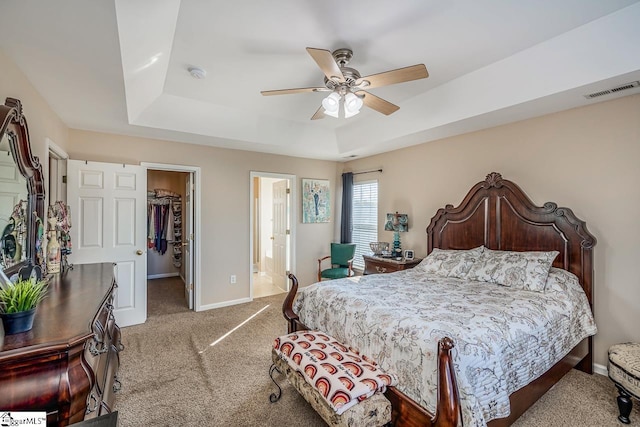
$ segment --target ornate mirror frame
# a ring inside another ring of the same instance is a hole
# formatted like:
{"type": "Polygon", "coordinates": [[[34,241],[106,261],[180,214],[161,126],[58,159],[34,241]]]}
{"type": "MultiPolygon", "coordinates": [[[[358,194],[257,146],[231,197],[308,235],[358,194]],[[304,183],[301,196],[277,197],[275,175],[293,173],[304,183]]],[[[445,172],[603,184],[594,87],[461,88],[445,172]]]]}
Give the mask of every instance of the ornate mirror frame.
{"type": "MultiPolygon", "coordinates": [[[[38,158],[33,156],[29,136],[27,121],[23,114],[20,100],[9,97],[5,99],[5,104],[0,106],[0,139],[7,133],[13,158],[20,172],[26,181],[27,189],[27,242],[26,259],[4,270],[5,274],[10,277],[17,273],[22,277],[30,275],[35,266],[39,266],[36,250],[36,242],[38,225],[35,218],[44,219],[45,192],[42,168],[38,158]]],[[[39,275],[41,271],[35,273],[39,275]]]]}

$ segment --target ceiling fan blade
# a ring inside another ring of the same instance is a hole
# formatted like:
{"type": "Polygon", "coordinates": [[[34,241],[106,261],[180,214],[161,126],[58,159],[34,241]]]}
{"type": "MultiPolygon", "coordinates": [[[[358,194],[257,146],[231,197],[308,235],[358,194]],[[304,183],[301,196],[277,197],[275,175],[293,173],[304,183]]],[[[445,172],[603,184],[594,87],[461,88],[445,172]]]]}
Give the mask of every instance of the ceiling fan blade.
{"type": "Polygon", "coordinates": [[[325,117],[324,110],[324,109],[321,105],[319,108],[314,114],[311,118],[311,120],[323,119],[325,117]]]}
{"type": "Polygon", "coordinates": [[[429,75],[424,64],[420,64],[381,73],[363,77],[356,82],[356,86],[360,87],[363,89],[368,89],[416,80],[425,78],[429,75]],[[364,82],[369,81],[368,85],[364,82]]]}
{"type": "Polygon", "coordinates": [[[296,88],[288,89],[276,90],[260,91],[263,96],[294,94],[299,93],[318,92],[330,91],[330,89],[323,87],[314,87],[310,88],[296,88]]]}
{"type": "Polygon", "coordinates": [[[386,115],[390,115],[399,109],[400,107],[370,93],[365,91],[358,91],[357,94],[360,95],[364,95],[363,102],[366,106],[386,115]]]}
{"type": "Polygon", "coordinates": [[[306,50],[312,57],[316,62],[327,78],[331,80],[337,78],[338,78],[341,83],[345,81],[344,75],[342,73],[331,52],[327,50],[307,47],[306,50]]]}

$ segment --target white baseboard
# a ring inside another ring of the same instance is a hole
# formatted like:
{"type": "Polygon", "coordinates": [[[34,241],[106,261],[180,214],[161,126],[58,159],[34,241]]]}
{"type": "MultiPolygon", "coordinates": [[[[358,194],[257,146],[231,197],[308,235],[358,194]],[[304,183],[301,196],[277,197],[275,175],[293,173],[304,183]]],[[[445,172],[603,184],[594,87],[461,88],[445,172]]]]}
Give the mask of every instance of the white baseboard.
{"type": "Polygon", "coordinates": [[[161,273],[159,274],[147,275],[147,279],[149,280],[163,278],[171,277],[175,277],[179,276],[179,273],[177,272],[173,272],[175,273],[161,273]]]}
{"type": "Polygon", "coordinates": [[[593,365],[593,369],[594,373],[599,374],[604,376],[608,376],[608,370],[606,366],[600,364],[594,363],[593,365]]]}
{"type": "Polygon", "coordinates": [[[217,303],[205,305],[200,306],[196,311],[203,311],[224,307],[240,304],[250,302],[253,300],[250,298],[241,298],[243,299],[232,300],[219,303],[217,303]]]}

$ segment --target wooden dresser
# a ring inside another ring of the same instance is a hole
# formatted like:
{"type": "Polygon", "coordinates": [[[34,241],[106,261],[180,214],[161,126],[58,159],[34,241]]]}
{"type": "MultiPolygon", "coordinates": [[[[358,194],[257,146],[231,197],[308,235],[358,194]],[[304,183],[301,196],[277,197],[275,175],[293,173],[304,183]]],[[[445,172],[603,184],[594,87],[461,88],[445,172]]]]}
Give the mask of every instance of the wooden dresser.
{"type": "Polygon", "coordinates": [[[422,258],[415,258],[412,260],[398,260],[391,258],[384,258],[373,256],[363,255],[365,266],[363,275],[374,274],[389,273],[412,268],[419,264],[422,260],[422,258]]]}
{"type": "Polygon", "coordinates": [[[5,336],[3,330],[0,336],[0,410],[47,411],[47,426],[63,426],[108,413],[114,409],[115,393],[120,386],[117,376],[119,365],[119,353],[123,348],[120,339],[120,332],[113,315],[113,302],[116,285],[114,278],[114,267],[112,263],[77,265],[71,270],[50,277],[48,297],[38,306],[32,330],[21,334],[5,336]]]}

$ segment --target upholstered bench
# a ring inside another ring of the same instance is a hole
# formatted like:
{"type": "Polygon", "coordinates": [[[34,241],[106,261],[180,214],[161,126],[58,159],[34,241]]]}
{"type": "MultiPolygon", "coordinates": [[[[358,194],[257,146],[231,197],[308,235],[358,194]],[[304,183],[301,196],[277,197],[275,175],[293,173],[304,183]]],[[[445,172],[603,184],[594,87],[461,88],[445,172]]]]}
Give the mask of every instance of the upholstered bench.
{"type": "Polygon", "coordinates": [[[608,373],[609,377],[614,383],[619,391],[619,395],[617,401],[620,413],[618,419],[622,422],[626,424],[630,423],[629,416],[632,409],[632,405],[631,396],[640,400],[640,343],[625,343],[611,346],[608,352],[608,373]]]}
{"type": "Polygon", "coordinates": [[[269,397],[272,404],[281,398],[281,389],[273,376],[275,371],[282,373],[294,387],[323,419],[329,426],[360,427],[377,427],[387,425],[391,420],[391,404],[383,393],[386,386],[395,384],[395,377],[386,373],[376,366],[375,362],[344,346],[331,337],[314,331],[302,331],[276,338],[272,352],[273,365],[270,370],[271,378],[278,388],[278,393],[274,393],[269,397]],[[352,400],[344,393],[343,386],[352,391],[358,390],[359,382],[367,384],[369,392],[352,400]],[[376,386],[370,378],[373,375],[382,379],[376,386]]]}

